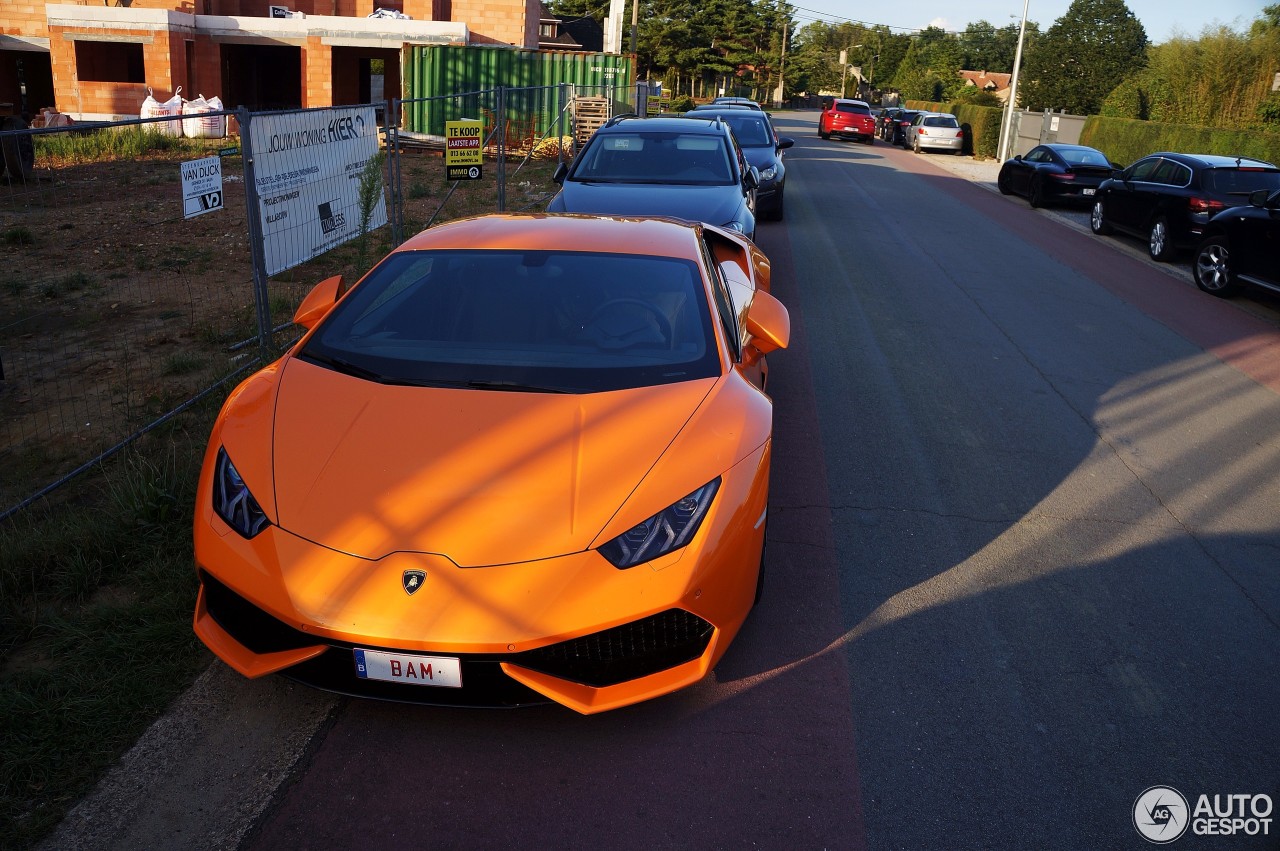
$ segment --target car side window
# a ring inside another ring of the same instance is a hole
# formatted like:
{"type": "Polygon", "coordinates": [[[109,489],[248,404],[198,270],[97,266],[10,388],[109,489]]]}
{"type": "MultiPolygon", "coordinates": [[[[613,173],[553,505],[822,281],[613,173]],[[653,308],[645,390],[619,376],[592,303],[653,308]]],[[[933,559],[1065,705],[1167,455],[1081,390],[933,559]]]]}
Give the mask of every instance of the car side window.
{"type": "Polygon", "coordinates": [[[1146,160],[1142,160],[1133,167],[1129,174],[1128,179],[1135,181],[1151,181],[1155,172],[1162,161],[1159,157],[1155,157],[1146,160]]]}
{"type": "Polygon", "coordinates": [[[1043,162],[1048,161],[1049,157],[1047,151],[1042,148],[1036,148],[1029,153],[1024,159],[1025,161],[1034,162],[1043,162]]]}
{"type": "Polygon", "coordinates": [[[736,362],[740,360],[742,351],[741,338],[736,312],[725,281],[714,252],[704,239],[701,245],[705,265],[711,276],[713,296],[717,313],[728,341],[732,358],[736,362]]]}
{"type": "Polygon", "coordinates": [[[1156,170],[1151,179],[1155,183],[1178,187],[1188,185],[1190,178],[1190,170],[1181,164],[1170,160],[1164,160],[1156,170]]]}

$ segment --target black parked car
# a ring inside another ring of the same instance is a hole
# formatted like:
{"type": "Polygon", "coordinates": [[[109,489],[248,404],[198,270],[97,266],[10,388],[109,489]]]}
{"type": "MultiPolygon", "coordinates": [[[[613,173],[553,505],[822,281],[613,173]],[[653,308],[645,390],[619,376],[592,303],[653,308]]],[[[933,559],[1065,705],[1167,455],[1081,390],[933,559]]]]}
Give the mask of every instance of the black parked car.
{"type": "Polygon", "coordinates": [[[1003,195],[1016,194],[1027,197],[1031,207],[1040,207],[1052,202],[1092,203],[1097,190],[1102,181],[1112,176],[1116,169],[1102,152],[1087,146],[1051,143],[1037,146],[1025,156],[1018,155],[1004,162],[998,175],[998,188],[1003,195]]]}
{"type": "Polygon", "coordinates": [[[1280,293],[1280,191],[1259,190],[1250,196],[1249,205],[1231,208],[1217,214],[1210,220],[1196,254],[1193,270],[1197,285],[1205,292],[1226,298],[1236,293],[1242,283],[1252,284],[1280,293]]]}
{"type": "Polygon", "coordinates": [[[1171,153],[1157,153],[1139,160],[1099,186],[1091,215],[1091,226],[1094,233],[1105,234],[1118,230],[1146,239],[1151,258],[1162,261],[1171,259],[1177,250],[1193,248],[1199,243],[1211,216],[1227,208],[1241,205],[1255,190],[1280,190],[1280,168],[1267,162],[1240,157],[1171,153]]]}
{"type": "Polygon", "coordinates": [[[897,113],[888,132],[889,134],[887,140],[890,144],[906,147],[906,132],[920,111],[904,109],[897,113]]]}
{"type": "Polygon", "coordinates": [[[718,117],[730,126],[749,164],[759,171],[760,182],[756,192],[756,213],[759,218],[781,220],[784,212],[785,168],[782,151],[795,145],[792,138],[777,136],[768,114],[762,111],[738,108],[734,105],[722,105],[722,110],[700,109],[685,113],[686,117],[701,119],[718,117]]]}
{"type": "Polygon", "coordinates": [[[562,187],[547,207],[547,211],[622,216],[667,216],[729,228],[754,238],[756,228],[755,193],[760,181],[759,171],[750,165],[727,123],[721,119],[697,120],[681,117],[640,118],[620,115],[598,129],[570,165],[560,164],[553,177],[562,187]]]}
{"type": "Polygon", "coordinates": [[[877,134],[882,140],[889,141],[896,116],[904,110],[899,107],[890,107],[884,109],[877,118],[877,134]]]}

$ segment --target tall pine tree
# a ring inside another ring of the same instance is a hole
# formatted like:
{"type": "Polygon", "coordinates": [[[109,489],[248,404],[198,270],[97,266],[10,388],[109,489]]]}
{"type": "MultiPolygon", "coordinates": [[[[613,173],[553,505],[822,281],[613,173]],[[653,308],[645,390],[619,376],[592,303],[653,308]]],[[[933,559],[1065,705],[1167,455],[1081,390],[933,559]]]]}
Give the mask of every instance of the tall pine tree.
{"type": "Polygon", "coordinates": [[[1145,66],[1148,40],[1143,26],[1122,0],[1075,0],[1068,9],[1038,41],[1028,56],[1020,76],[1019,104],[1032,109],[1064,110],[1074,114],[1096,114],[1108,94],[1129,75],[1145,66]]]}

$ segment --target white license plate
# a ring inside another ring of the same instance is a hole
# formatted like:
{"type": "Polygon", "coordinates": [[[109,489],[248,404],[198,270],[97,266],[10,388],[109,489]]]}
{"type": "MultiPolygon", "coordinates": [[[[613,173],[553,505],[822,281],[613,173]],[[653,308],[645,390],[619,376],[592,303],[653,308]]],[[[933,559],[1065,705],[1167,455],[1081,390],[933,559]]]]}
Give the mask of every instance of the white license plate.
{"type": "Polygon", "coordinates": [[[354,650],[357,675],[361,678],[419,685],[456,688],[462,687],[460,661],[456,658],[428,656],[358,649],[354,650]]]}
{"type": "Polygon", "coordinates": [[[1084,188],[1081,193],[1086,196],[1090,196],[1094,195],[1096,190],[1093,188],[1084,188]]]}

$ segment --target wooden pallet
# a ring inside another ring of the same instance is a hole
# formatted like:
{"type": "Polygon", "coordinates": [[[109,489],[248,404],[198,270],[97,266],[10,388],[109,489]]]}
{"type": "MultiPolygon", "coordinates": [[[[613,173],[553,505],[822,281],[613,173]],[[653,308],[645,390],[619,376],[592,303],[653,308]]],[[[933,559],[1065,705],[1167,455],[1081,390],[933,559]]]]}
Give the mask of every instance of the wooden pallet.
{"type": "Polygon", "coordinates": [[[579,97],[573,99],[574,133],[574,139],[577,146],[583,145],[597,129],[605,124],[611,116],[611,102],[608,98],[600,97],[579,97]]]}

